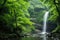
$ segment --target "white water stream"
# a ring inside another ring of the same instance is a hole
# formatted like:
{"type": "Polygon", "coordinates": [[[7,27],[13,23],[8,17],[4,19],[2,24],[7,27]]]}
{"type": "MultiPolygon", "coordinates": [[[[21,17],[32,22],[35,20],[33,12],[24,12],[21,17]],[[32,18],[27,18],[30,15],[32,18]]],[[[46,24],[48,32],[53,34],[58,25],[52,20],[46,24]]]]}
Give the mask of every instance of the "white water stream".
{"type": "Polygon", "coordinates": [[[47,28],[47,20],[49,13],[48,11],[47,11],[44,16],[43,28],[43,32],[45,33],[47,28]]]}
{"type": "Polygon", "coordinates": [[[41,34],[42,34],[43,38],[43,40],[48,40],[46,39],[47,31],[46,33],[47,25],[47,20],[49,13],[49,11],[47,11],[44,15],[44,19],[43,26],[43,30],[41,34]]]}

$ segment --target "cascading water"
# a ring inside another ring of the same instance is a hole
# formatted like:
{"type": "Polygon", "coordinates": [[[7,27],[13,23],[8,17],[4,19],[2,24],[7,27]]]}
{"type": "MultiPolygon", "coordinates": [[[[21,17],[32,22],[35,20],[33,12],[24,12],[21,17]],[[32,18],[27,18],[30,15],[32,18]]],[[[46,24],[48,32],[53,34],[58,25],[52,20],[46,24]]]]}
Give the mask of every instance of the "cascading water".
{"type": "Polygon", "coordinates": [[[47,23],[47,19],[49,14],[49,12],[47,11],[44,16],[44,20],[43,27],[43,32],[46,33],[47,24],[45,23],[47,23]]]}
{"type": "Polygon", "coordinates": [[[47,11],[44,16],[43,28],[42,33],[40,33],[42,36],[43,40],[48,40],[46,39],[47,31],[46,33],[47,25],[47,20],[49,13],[49,11],[47,11]]]}
{"type": "MultiPolygon", "coordinates": [[[[44,13],[43,24],[43,29],[41,33],[37,33],[39,34],[37,37],[40,35],[40,38],[42,38],[42,40],[47,40],[47,34],[49,33],[46,32],[47,26],[47,20],[49,13],[49,11],[46,11],[45,15],[44,13]]],[[[32,36],[35,37],[37,35],[33,36],[35,35],[32,36]]]]}
{"type": "Polygon", "coordinates": [[[46,33],[47,24],[47,20],[49,13],[49,11],[47,11],[44,16],[44,22],[43,29],[42,33],[45,34],[43,36],[43,40],[47,40],[46,37],[47,31],[46,33]]]}

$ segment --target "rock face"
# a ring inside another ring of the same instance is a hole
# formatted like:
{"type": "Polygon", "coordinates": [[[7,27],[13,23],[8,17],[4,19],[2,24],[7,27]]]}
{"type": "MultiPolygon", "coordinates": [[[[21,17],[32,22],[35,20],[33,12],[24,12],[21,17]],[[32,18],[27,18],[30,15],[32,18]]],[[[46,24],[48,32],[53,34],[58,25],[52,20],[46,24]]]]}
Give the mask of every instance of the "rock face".
{"type": "Polygon", "coordinates": [[[60,33],[49,33],[51,34],[47,35],[49,39],[50,38],[54,40],[60,40],[60,33]]]}
{"type": "Polygon", "coordinates": [[[37,29],[35,31],[36,33],[40,33],[41,31],[37,29]]]}
{"type": "Polygon", "coordinates": [[[47,26],[47,30],[45,31],[50,32],[53,30],[57,27],[57,24],[50,21],[48,21],[47,26]]]}
{"type": "Polygon", "coordinates": [[[37,34],[41,32],[40,30],[36,29],[33,31],[32,30],[32,34],[37,34]]]}

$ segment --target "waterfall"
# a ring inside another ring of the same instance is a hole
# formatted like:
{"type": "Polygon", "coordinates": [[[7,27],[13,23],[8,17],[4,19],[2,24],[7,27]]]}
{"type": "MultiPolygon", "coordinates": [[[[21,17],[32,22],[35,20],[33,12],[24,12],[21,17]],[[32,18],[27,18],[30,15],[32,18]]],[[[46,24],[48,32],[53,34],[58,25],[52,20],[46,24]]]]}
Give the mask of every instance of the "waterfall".
{"type": "Polygon", "coordinates": [[[46,32],[47,24],[47,20],[49,13],[48,11],[47,11],[44,16],[43,28],[43,32],[45,33],[46,32]]]}
{"type": "Polygon", "coordinates": [[[43,28],[42,35],[43,33],[42,37],[43,35],[43,40],[48,40],[46,39],[47,31],[46,33],[47,25],[47,20],[49,13],[49,11],[47,11],[44,16],[43,28]]]}
{"type": "Polygon", "coordinates": [[[43,40],[47,40],[46,37],[47,39],[47,34],[49,33],[46,32],[47,26],[47,20],[49,13],[49,11],[46,11],[45,15],[44,13],[43,22],[43,29],[41,33],[40,33],[43,39],[43,40]]]}

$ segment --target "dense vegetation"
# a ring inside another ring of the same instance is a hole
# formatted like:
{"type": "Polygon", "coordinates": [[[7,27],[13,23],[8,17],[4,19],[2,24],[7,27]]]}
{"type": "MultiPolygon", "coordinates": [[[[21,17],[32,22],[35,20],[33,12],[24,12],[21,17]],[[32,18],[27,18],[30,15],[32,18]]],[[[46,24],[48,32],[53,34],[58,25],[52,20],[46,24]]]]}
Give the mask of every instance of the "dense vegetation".
{"type": "Polygon", "coordinates": [[[34,30],[36,25],[37,27],[38,25],[39,29],[43,26],[43,17],[45,12],[48,11],[49,11],[49,15],[48,22],[47,24],[49,24],[46,26],[51,27],[56,27],[50,30],[52,31],[49,32],[60,32],[60,0],[0,0],[0,36],[3,38],[5,34],[6,38],[8,34],[8,37],[11,33],[13,37],[14,33],[17,37],[19,37],[23,34],[31,33],[33,29],[34,30]],[[49,26],[52,25],[54,26],[49,26]],[[35,26],[34,27],[34,25],[35,25],[35,26]]]}
{"type": "Polygon", "coordinates": [[[23,33],[24,34],[30,32],[31,32],[31,31],[33,28],[32,24],[34,23],[32,21],[31,23],[29,16],[30,18],[29,12],[28,14],[29,2],[28,4],[27,0],[1,0],[0,3],[0,30],[1,34],[0,35],[4,35],[5,33],[5,35],[10,34],[16,34],[17,36],[21,36],[19,35],[23,33]]]}

